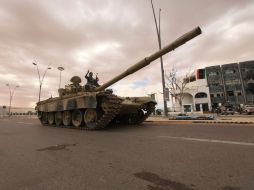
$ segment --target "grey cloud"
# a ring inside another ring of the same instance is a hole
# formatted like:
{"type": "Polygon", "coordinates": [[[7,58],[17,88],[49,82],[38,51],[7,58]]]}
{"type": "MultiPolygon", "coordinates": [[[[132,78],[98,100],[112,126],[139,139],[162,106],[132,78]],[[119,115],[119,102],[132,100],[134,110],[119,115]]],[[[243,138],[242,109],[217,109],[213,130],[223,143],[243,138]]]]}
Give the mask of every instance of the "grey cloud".
{"type": "MultiPolygon", "coordinates": [[[[84,81],[84,74],[88,68],[99,74],[100,82],[105,82],[126,69],[131,65],[158,49],[157,40],[151,7],[150,0],[131,1],[92,0],[78,1],[59,0],[53,1],[25,0],[0,0],[0,64],[0,81],[23,84],[17,91],[15,103],[20,106],[25,106],[37,101],[38,85],[36,87],[37,76],[35,68],[31,63],[36,60],[42,72],[50,62],[54,68],[47,73],[43,89],[43,98],[49,97],[51,93],[56,95],[59,79],[58,65],[64,67],[62,84],[69,83],[70,76],[79,75],[84,81]],[[78,58],[78,54],[90,54],[83,60],[78,58]],[[98,48],[106,44],[105,50],[96,52],[98,48]],[[17,77],[12,79],[6,74],[12,74],[17,77]],[[114,49],[113,44],[118,44],[114,49]]],[[[193,69],[207,65],[224,63],[253,58],[253,45],[249,42],[253,40],[251,30],[242,32],[237,38],[231,41],[227,35],[233,32],[233,27],[245,23],[245,27],[249,28],[253,27],[253,2],[245,0],[241,1],[236,0],[228,1],[195,0],[189,1],[161,0],[153,1],[158,14],[158,7],[162,8],[161,27],[163,44],[165,45],[197,25],[201,25],[204,34],[164,57],[165,68],[167,69],[175,65],[179,71],[183,71],[191,65],[193,69]],[[231,21],[232,28],[222,29],[228,21],[225,16],[232,14],[231,21]]],[[[143,80],[148,77],[150,84],[156,84],[160,91],[161,85],[160,66],[158,60],[153,64],[131,76],[119,82],[118,85],[131,84],[138,80],[143,80]]],[[[8,89],[2,84],[0,104],[5,104],[8,99],[8,89]]]]}

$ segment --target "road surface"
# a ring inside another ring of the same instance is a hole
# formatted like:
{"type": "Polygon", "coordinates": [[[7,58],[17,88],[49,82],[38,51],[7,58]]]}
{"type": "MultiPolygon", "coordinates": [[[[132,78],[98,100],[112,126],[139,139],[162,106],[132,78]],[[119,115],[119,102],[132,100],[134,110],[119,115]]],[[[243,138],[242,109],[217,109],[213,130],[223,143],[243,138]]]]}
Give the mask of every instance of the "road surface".
{"type": "Polygon", "coordinates": [[[99,131],[86,131],[82,130],[41,126],[37,119],[17,119],[0,119],[0,190],[54,190],[58,189],[65,190],[73,189],[106,190],[254,190],[254,126],[247,125],[213,124],[163,124],[151,122],[146,122],[139,126],[122,126],[117,128],[113,127],[107,130],[99,131]]]}

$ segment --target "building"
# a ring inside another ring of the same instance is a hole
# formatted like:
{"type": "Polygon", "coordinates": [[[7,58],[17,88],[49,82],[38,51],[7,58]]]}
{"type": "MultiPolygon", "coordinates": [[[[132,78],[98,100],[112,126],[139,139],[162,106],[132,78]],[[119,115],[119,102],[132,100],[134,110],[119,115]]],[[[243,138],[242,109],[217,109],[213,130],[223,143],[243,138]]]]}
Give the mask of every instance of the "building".
{"type": "Polygon", "coordinates": [[[247,104],[254,104],[254,60],[250,61],[248,61],[239,63],[239,68],[241,76],[242,86],[244,99],[244,103],[247,104]]]}
{"type": "Polygon", "coordinates": [[[244,104],[243,91],[241,79],[241,75],[240,73],[239,66],[237,63],[233,63],[231,64],[226,64],[221,66],[222,74],[223,76],[224,92],[225,90],[224,95],[225,101],[223,102],[236,106],[240,104],[244,104]]]}
{"type": "Polygon", "coordinates": [[[184,80],[189,80],[184,89],[184,96],[182,102],[182,108],[180,107],[179,102],[176,98],[172,98],[171,96],[172,104],[173,104],[171,109],[169,110],[179,112],[182,110],[185,112],[206,111],[207,111],[211,110],[211,106],[210,95],[205,74],[205,69],[197,69],[188,79],[184,79],[184,80]]]}
{"type": "Polygon", "coordinates": [[[243,62],[212,66],[201,69],[196,70],[194,74],[191,75],[184,91],[184,97],[182,101],[182,108],[180,108],[179,103],[176,99],[172,98],[172,106],[171,111],[179,111],[184,110],[184,112],[203,111],[210,111],[222,105],[231,105],[235,107],[246,104],[254,104],[254,60],[243,62]]]}
{"type": "Polygon", "coordinates": [[[206,72],[206,77],[207,83],[209,90],[211,102],[211,107],[218,107],[221,102],[224,102],[224,88],[223,77],[220,66],[213,66],[211,67],[207,67],[205,68],[206,72]]]}
{"type": "Polygon", "coordinates": [[[185,95],[183,99],[183,109],[185,112],[200,111],[208,111],[211,109],[211,105],[209,93],[209,88],[207,87],[207,83],[206,79],[197,79],[197,80],[190,82],[186,85],[185,95]]]}
{"type": "Polygon", "coordinates": [[[222,66],[213,66],[205,68],[207,81],[210,93],[212,108],[215,108],[221,105],[229,104],[237,107],[242,104],[254,104],[253,98],[254,96],[254,61],[249,61],[245,62],[235,63],[220,65],[222,66]]]}

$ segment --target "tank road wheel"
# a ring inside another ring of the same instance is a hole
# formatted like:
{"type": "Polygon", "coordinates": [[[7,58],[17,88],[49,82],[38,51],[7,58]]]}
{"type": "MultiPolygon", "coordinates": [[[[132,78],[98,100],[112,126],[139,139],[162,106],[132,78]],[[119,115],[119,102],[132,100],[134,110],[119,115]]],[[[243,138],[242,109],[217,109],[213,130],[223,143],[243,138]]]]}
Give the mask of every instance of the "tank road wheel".
{"type": "Polygon", "coordinates": [[[70,126],[71,124],[72,117],[71,116],[71,112],[69,111],[64,111],[63,114],[63,122],[64,126],[70,126]]]}
{"type": "Polygon", "coordinates": [[[108,100],[105,98],[104,97],[101,101],[101,105],[100,105],[102,110],[105,112],[108,111],[108,110],[110,106],[108,100]]]}
{"type": "Polygon", "coordinates": [[[41,115],[40,120],[42,124],[43,125],[47,125],[48,123],[48,113],[46,112],[41,112],[41,115]]]}
{"type": "Polygon", "coordinates": [[[57,126],[60,126],[62,123],[63,115],[62,117],[62,112],[59,111],[55,113],[55,122],[57,126]]]}
{"type": "Polygon", "coordinates": [[[48,115],[48,121],[49,125],[53,125],[55,122],[54,113],[53,112],[49,112],[48,115]]]}
{"type": "Polygon", "coordinates": [[[87,109],[86,110],[84,114],[84,121],[86,126],[85,127],[89,129],[92,129],[96,127],[96,123],[98,119],[96,109],[89,108],[87,109]]]}
{"type": "Polygon", "coordinates": [[[83,122],[83,112],[81,110],[77,109],[78,110],[74,110],[72,113],[72,123],[74,127],[78,128],[82,126],[83,122]]]}

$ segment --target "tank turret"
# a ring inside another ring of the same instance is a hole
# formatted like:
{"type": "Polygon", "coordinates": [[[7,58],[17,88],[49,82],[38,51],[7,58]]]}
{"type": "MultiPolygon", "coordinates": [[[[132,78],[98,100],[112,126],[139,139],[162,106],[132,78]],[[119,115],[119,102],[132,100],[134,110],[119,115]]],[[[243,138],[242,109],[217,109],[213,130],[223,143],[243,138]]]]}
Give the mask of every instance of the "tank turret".
{"type": "Polygon", "coordinates": [[[81,78],[78,76],[73,76],[70,80],[71,84],[67,85],[65,85],[65,88],[59,88],[58,91],[60,97],[62,98],[64,96],[72,94],[76,94],[84,89],[82,87],[80,84],[81,82],[81,78]]]}

